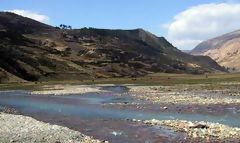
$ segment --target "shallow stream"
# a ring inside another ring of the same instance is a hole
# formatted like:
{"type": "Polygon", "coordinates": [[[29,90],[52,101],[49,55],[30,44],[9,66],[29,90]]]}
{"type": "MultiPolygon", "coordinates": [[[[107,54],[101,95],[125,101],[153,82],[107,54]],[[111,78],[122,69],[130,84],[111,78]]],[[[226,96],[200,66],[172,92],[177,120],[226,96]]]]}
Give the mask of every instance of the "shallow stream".
{"type": "Polygon", "coordinates": [[[208,114],[187,114],[171,112],[153,112],[138,110],[125,109],[123,110],[119,108],[110,107],[105,107],[104,104],[114,104],[118,103],[125,104],[133,103],[143,104],[147,104],[147,102],[139,101],[128,95],[127,88],[119,86],[113,87],[105,87],[101,90],[109,91],[102,93],[88,93],[80,95],[67,95],[63,96],[41,95],[31,95],[26,91],[6,91],[0,92],[0,110],[5,107],[14,108],[21,114],[31,116],[39,120],[69,127],[100,139],[107,140],[118,143],[127,142],[131,143],[140,142],[144,142],[148,143],[161,141],[166,142],[181,140],[186,136],[182,133],[177,133],[165,127],[159,128],[133,123],[126,119],[148,120],[152,119],[165,120],[170,120],[175,119],[195,121],[203,121],[216,122],[235,127],[240,127],[240,115],[236,115],[232,116],[227,113],[220,116],[216,116],[208,114]]]}

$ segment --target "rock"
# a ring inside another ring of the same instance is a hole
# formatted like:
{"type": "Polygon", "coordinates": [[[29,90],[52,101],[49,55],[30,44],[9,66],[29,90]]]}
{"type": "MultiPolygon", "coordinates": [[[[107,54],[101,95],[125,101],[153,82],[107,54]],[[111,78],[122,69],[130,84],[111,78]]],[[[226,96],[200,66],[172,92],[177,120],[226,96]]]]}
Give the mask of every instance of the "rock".
{"type": "Polygon", "coordinates": [[[132,119],[133,122],[137,122],[137,119],[132,119]]]}
{"type": "Polygon", "coordinates": [[[204,129],[208,129],[209,127],[209,126],[202,124],[198,123],[198,124],[189,125],[189,128],[195,128],[204,129]]]}
{"type": "Polygon", "coordinates": [[[165,108],[165,110],[169,108],[167,107],[163,107],[164,110],[165,108]]]}
{"type": "Polygon", "coordinates": [[[124,133],[120,132],[113,131],[111,134],[115,136],[120,136],[124,133]]]}

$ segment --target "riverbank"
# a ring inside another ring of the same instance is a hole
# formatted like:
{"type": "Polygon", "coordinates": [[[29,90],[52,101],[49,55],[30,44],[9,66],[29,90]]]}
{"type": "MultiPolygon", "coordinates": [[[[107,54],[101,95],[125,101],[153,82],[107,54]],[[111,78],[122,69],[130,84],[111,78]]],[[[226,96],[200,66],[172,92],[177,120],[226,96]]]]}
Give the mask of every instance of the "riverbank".
{"type": "MultiPolygon", "coordinates": [[[[55,142],[81,142],[85,143],[85,137],[91,141],[95,141],[90,136],[103,140],[107,140],[111,142],[118,143],[126,142],[137,143],[144,141],[161,142],[201,142],[205,141],[214,142],[238,142],[240,134],[239,132],[240,98],[240,82],[221,82],[214,84],[183,84],[163,86],[157,85],[152,86],[150,85],[126,84],[119,85],[109,84],[80,85],[68,84],[42,85],[32,90],[0,91],[1,98],[0,103],[4,107],[13,107],[20,111],[19,114],[33,117],[33,118],[50,124],[38,126],[39,122],[31,121],[23,116],[11,117],[9,114],[1,115],[8,116],[5,121],[10,120],[5,124],[11,124],[4,127],[0,117],[0,126],[6,128],[1,130],[0,137],[12,140],[5,140],[6,143],[10,141],[15,142],[52,142],[52,136],[55,142]],[[13,136],[11,136],[11,128],[18,128],[14,132],[13,136]],[[61,125],[53,129],[51,124],[61,125]],[[28,136],[27,132],[34,133],[28,136]],[[61,131],[64,126],[68,128],[61,131]],[[35,134],[40,134],[36,138],[35,134]],[[134,118],[135,122],[131,122],[134,118]]],[[[10,108],[2,109],[8,113],[15,113],[15,110],[10,108]]],[[[4,142],[4,140],[0,140],[0,142],[4,142]]]]}
{"type": "Polygon", "coordinates": [[[215,105],[219,104],[223,105],[232,104],[240,104],[240,96],[237,96],[240,94],[239,90],[240,88],[240,84],[238,83],[231,83],[233,84],[228,83],[227,85],[220,82],[220,83],[214,85],[208,84],[204,84],[186,85],[186,84],[171,86],[128,86],[130,94],[139,99],[150,101],[150,102],[160,104],[167,104],[196,105],[215,105]]]}
{"type": "Polygon", "coordinates": [[[58,95],[75,94],[81,94],[89,92],[100,92],[102,91],[98,88],[100,87],[88,85],[62,85],[58,84],[60,85],[47,85],[39,87],[39,90],[31,91],[30,95],[31,94],[42,95],[58,95]]]}
{"type": "Polygon", "coordinates": [[[240,139],[240,128],[232,127],[231,127],[217,123],[203,122],[194,122],[182,120],[164,120],[160,121],[160,120],[153,119],[151,120],[141,121],[145,124],[152,126],[166,126],[171,128],[179,132],[183,132],[187,133],[190,138],[197,138],[201,140],[201,139],[205,139],[210,141],[225,142],[238,142],[240,139]]]}
{"type": "Polygon", "coordinates": [[[81,134],[80,132],[74,131],[68,128],[41,122],[34,119],[33,118],[20,115],[13,115],[4,113],[0,113],[0,142],[5,143],[15,142],[22,143],[44,142],[55,143],[68,143],[72,142],[77,143],[107,143],[107,142],[96,140],[91,137],[81,134]]]}

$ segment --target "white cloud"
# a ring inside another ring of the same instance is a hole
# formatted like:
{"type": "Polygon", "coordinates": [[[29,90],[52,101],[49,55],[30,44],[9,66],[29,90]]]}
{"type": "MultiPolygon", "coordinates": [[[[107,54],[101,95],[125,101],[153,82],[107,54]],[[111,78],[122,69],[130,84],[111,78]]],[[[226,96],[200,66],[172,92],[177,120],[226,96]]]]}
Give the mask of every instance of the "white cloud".
{"type": "Polygon", "coordinates": [[[167,38],[176,46],[181,49],[191,49],[193,48],[202,41],[211,38],[239,29],[240,29],[240,4],[232,3],[222,3],[218,4],[212,3],[210,4],[204,4],[192,7],[176,15],[171,23],[166,24],[162,25],[168,30],[167,38]]]}
{"type": "Polygon", "coordinates": [[[14,13],[19,15],[33,19],[37,21],[45,23],[49,23],[50,19],[49,17],[45,15],[39,14],[38,13],[26,10],[15,9],[13,10],[6,10],[6,11],[14,13]]]}

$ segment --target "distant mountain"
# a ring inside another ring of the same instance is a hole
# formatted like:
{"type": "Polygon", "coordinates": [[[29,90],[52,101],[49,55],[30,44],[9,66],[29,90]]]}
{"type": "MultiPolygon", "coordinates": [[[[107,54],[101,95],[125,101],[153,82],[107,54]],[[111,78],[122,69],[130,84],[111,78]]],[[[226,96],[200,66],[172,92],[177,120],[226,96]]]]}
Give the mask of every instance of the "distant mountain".
{"type": "Polygon", "coordinates": [[[240,69],[240,30],[239,30],[211,39],[206,41],[199,44],[196,48],[191,51],[191,54],[198,55],[203,55],[211,57],[213,59],[219,63],[220,65],[225,67],[233,71],[239,71],[240,69]]]}
{"type": "Polygon", "coordinates": [[[53,27],[12,13],[2,12],[0,14],[0,81],[4,82],[8,81],[21,79],[31,81],[54,80],[69,80],[73,79],[77,80],[88,79],[116,77],[132,77],[141,76],[155,72],[182,73],[199,73],[219,71],[225,70],[214,61],[208,57],[202,56],[193,56],[182,52],[169,43],[164,37],[158,37],[142,29],[128,30],[114,30],[87,28],[79,29],[61,29],[57,27],[53,27]]]}
{"type": "Polygon", "coordinates": [[[192,51],[190,50],[180,50],[185,53],[190,53],[192,51]]]}

